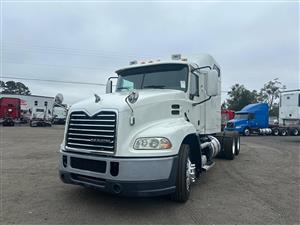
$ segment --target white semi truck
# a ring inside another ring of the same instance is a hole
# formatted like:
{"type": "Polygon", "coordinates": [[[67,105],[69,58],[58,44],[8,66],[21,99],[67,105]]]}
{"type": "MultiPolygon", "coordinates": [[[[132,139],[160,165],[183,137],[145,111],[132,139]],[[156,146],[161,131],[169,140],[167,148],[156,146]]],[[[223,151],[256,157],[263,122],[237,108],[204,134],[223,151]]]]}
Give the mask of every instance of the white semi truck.
{"type": "Polygon", "coordinates": [[[64,137],[60,150],[60,163],[59,170],[61,180],[66,183],[81,185],[120,195],[133,196],[147,196],[170,195],[174,201],[185,202],[189,197],[191,184],[203,173],[215,165],[214,158],[218,156],[231,160],[240,153],[240,142],[239,135],[234,132],[221,132],[221,78],[220,67],[213,57],[205,54],[197,57],[195,60],[183,58],[179,55],[173,55],[172,59],[163,61],[131,62],[130,66],[115,71],[118,75],[116,91],[112,94],[112,82],[109,78],[106,89],[106,94],[88,99],[73,105],[68,112],[64,137]]]}

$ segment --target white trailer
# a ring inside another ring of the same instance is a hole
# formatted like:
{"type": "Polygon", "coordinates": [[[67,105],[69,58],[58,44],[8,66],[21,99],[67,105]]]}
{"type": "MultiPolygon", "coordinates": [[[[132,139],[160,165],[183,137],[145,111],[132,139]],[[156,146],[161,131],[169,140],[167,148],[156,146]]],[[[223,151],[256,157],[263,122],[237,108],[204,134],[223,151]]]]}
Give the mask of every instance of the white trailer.
{"type": "Polygon", "coordinates": [[[219,156],[231,160],[239,154],[240,148],[240,142],[239,135],[234,132],[221,132],[221,76],[220,67],[213,57],[206,55],[197,56],[196,60],[183,58],[179,55],[174,55],[171,60],[142,62],[132,62],[130,66],[117,70],[117,82],[116,91],[112,94],[112,82],[110,78],[107,84],[107,93],[100,96],[96,95],[91,98],[73,105],[69,110],[63,141],[60,148],[60,163],[59,167],[60,177],[63,182],[71,184],[77,184],[120,195],[139,196],[170,195],[175,201],[184,202],[189,198],[191,184],[204,172],[215,166],[214,157],[219,156]]]}
{"type": "Polygon", "coordinates": [[[279,114],[279,123],[285,125],[293,125],[297,124],[300,125],[300,89],[296,90],[294,90],[284,91],[280,93],[280,97],[279,114]]]}
{"type": "Polygon", "coordinates": [[[278,135],[284,136],[288,135],[292,135],[296,136],[300,134],[300,89],[296,90],[292,90],[284,91],[280,93],[279,115],[279,124],[272,127],[272,134],[277,136],[278,135]]]}

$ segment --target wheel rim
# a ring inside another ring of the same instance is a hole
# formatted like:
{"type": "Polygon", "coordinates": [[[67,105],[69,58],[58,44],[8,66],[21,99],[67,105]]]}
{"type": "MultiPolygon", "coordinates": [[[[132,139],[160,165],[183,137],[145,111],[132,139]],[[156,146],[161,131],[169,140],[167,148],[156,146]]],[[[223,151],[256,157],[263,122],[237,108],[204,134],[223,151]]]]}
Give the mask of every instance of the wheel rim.
{"type": "Polygon", "coordinates": [[[192,165],[190,160],[188,157],[186,167],[186,188],[189,192],[190,189],[191,181],[191,173],[192,165]]]}
{"type": "Polygon", "coordinates": [[[285,136],[286,135],[286,131],[284,131],[286,130],[282,131],[282,135],[285,136]]]}
{"type": "Polygon", "coordinates": [[[274,133],[274,135],[278,135],[279,131],[277,130],[275,130],[274,133]]]}
{"type": "Polygon", "coordinates": [[[294,135],[297,136],[299,132],[296,128],[294,131],[294,135]]]}
{"type": "Polygon", "coordinates": [[[247,137],[250,133],[249,129],[246,129],[245,131],[245,135],[247,135],[247,137]]]}
{"type": "Polygon", "coordinates": [[[235,155],[235,149],[236,151],[234,140],[232,143],[232,154],[235,155]]]}
{"type": "Polygon", "coordinates": [[[238,136],[237,141],[237,150],[236,148],[237,152],[240,148],[240,138],[238,136]]]}

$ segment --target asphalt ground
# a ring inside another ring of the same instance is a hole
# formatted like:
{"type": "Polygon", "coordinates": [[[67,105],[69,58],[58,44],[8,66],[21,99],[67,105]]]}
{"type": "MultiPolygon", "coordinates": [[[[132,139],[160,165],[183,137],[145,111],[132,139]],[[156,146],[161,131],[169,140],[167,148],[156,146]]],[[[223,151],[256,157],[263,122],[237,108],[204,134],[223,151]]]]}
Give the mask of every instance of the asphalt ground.
{"type": "Polygon", "coordinates": [[[63,137],[63,126],[56,126],[49,128],[14,127],[0,127],[1,167],[1,217],[0,224],[300,224],[300,168],[299,164],[300,148],[300,137],[281,137],[263,136],[241,137],[241,153],[235,160],[231,161],[216,159],[216,165],[193,184],[190,199],[186,204],[175,203],[164,197],[146,198],[126,198],[106,194],[79,186],[63,184],[58,177],[58,149],[63,137]]]}

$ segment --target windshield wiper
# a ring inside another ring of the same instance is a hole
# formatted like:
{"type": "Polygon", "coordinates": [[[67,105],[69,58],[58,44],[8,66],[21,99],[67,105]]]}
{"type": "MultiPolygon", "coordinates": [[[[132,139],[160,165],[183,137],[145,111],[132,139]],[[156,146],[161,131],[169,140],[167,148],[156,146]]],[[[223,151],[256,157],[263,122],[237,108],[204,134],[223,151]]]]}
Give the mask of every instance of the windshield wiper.
{"type": "Polygon", "coordinates": [[[163,85],[151,85],[147,86],[144,86],[144,88],[152,88],[159,89],[163,89],[166,87],[163,85]]]}

